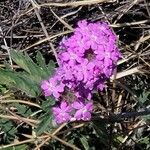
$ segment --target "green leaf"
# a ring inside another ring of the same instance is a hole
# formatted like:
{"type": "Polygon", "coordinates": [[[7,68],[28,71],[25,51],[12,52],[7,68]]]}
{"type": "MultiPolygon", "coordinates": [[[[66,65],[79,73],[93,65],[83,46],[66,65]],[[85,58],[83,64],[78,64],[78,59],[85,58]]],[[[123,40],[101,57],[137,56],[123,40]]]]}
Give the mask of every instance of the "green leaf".
{"type": "Polygon", "coordinates": [[[150,122],[150,115],[144,115],[146,116],[141,116],[144,121],[149,122],[150,122]]]}
{"type": "Polygon", "coordinates": [[[23,76],[19,76],[19,80],[17,81],[16,82],[17,86],[16,84],[16,87],[26,93],[28,96],[33,97],[37,97],[40,93],[40,88],[38,84],[33,80],[29,78],[23,76]]]}
{"type": "Polygon", "coordinates": [[[15,104],[15,106],[17,110],[17,114],[24,116],[22,117],[27,117],[31,115],[32,113],[31,109],[29,109],[29,107],[24,105],[18,104],[19,103],[15,104]]]}
{"type": "Polygon", "coordinates": [[[45,113],[45,115],[41,122],[39,124],[36,130],[37,134],[39,135],[43,133],[45,131],[47,131],[48,127],[50,127],[52,123],[53,116],[49,113],[45,113]]]}
{"type": "Polygon", "coordinates": [[[89,143],[88,145],[88,140],[86,139],[87,138],[82,135],[82,137],[80,139],[81,142],[84,147],[85,150],[90,150],[89,143]]]}
{"type": "Polygon", "coordinates": [[[101,122],[97,120],[95,121],[91,121],[93,122],[93,126],[99,138],[100,142],[104,144],[105,146],[109,146],[108,145],[109,140],[108,142],[109,137],[107,133],[106,124],[101,122]]]}
{"type": "Polygon", "coordinates": [[[139,142],[140,143],[145,144],[149,144],[149,137],[147,136],[145,137],[140,139],[139,142]]]}
{"type": "Polygon", "coordinates": [[[5,86],[1,85],[0,86],[0,93],[5,93],[7,89],[6,88],[5,86]]]}
{"type": "Polygon", "coordinates": [[[12,70],[10,63],[8,63],[5,59],[3,63],[4,65],[6,70],[12,70]]]}
{"type": "Polygon", "coordinates": [[[12,50],[11,49],[11,53],[10,53],[12,58],[14,62],[27,72],[29,75],[28,75],[30,78],[38,83],[39,83],[42,78],[41,77],[43,70],[43,69],[33,62],[33,61],[29,56],[29,55],[25,53],[25,54],[22,53],[18,51],[12,50]]]}
{"type": "Polygon", "coordinates": [[[41,106],[44,111],[46,111],[52,107],[50,106],[53,106],[54,105],[56,101],[55,102],[54,98],[50,97],[47,97],[47,100],[42,102],[42,106],[41,106]]]}
{"type": "Polygon", "coordinates": [[[41,53],[39,51],[37,54],[36,58],[38,65],[34,63],[32,59],[30,58],[28,54],[25,53],[25,54],[22,53],[17,51],[11,50],[11,54],[13,61],[17,64],[28,73],[28,77],[30,77],[30,78],[38,83],[42,82],[41,81],[41,80],[46,79],[50,76],[51,76],[55,69],[55,65],[54,61],[50,60],[49,64],[48,65],[47,67],[44,60],[44,59],[41,53]]]}
{"type": "Polygon", "coordinates": [[[48,72],[51,76],[55,70],[56,66],[54,61],[50,60],[47,66],[47,67],[48,72]]]}
{"type": "Polygon", "coordinates": [[[4,150],[29,150],[29,145],[23,144],[24,145],[14,146],[6,148],[1,149],[4,150]]]}
{"type": "Polygon", "coordinates": [[[23,76],[23,75],[16,72],[6,70],[2,69],[0,69],[0,84],[8,86],[8,87],[12,88],[12,87],[22,91],[26,93],[28,96],[32,97],[36,97],[38,96],[40,92],[39,85],[33,80],[27,77],[23,76]]]}
{"type": "Polygon", "coordinates": [[[5,69],[0,69],[0,84],[3,84],[4,86],[4,84],[8,86],[14,83],[15,85],[16,81],[14,81],[18,79],[17,78],[15,74],[11,71],[3,70],[5,69]]]}
{"type": "Polygon", "coordinates": [[[15,150],[28,150],[29,149],[29,145],[24,144],[22,145],[17,146],[16,145],[15,150]]]}
{"type": "Polygon", "coordinates": [[[18,65],[23,69],[29,73],[31,73],[30,70],[30,66],[29,65],[32,61],[29,57],[28,58],[26,54],[26,58],[21,52],[13,50],[12,50],[11,49],[10,54],[14,62],[18,65]]]}
{"type": "MultiPolygon", "coordinates": [[[[116,137],[116,141],[117,139],[120,143],[121,142],[125,139],[123,137],[119,135],[119,136],[116,137]]],[[[115,139],[114,138],[114,140],[115,140],[115,139]]]]}
{"type": "Polygon", "coordinates": [[[37,73],[37,69],[36,71],[37,66],[29,56],[30,55],[25,54],[27,53],[24,54],[18,51],[12,50],[11,49],[10,54],[14,62],[18,65],[23,69],[29,73],[30,74],[37,73]]]}
{"type": "MultiPolygon", "coordinates": [[[[140,139],[138,143],[139,144],[143,144],[141,145],[145,144],[146,146],[146,150],[150,149],[150,144],[149,137],[147,136],[145,137],[140,139]]],[[[143,149],[144,149],[144,148],[143,147],[143,149]]]]}
{"type": "Polygon", "coordinates": [[[44,71],[45,75],[45,79],[46,78],[52,75],[55,70],[56,66],[54,61],[52,60],[49,61],[48,65],[46,65],[44,58],[40,52],[38,50],[36,57],[37,65],[38,63],[39,67],[41,67],[43,69],[42,74],[44,71]]]}
{"type": "Polygon", "coordinates": [[[36,56],[36,60],[39,66],[44,68],[46,66],[44,57],[42,55],[40,51],[38,51],[36,56]]]}
{"type": "Polygon", "coordinates": [[[0,83],[1,85],[5,85],[11,88],[12,87],[13,87],[26,93],[28,96],[33,97],[37,97],[40,93],[40,84],[42,80],[47,79],[52,75],[55,69],[55,65],[54,61],[50,61],[48,65],[45,65],[45,62],[43,57],[41,53],[39,52],[37,55],[37,62],[39,65],[39,66],[33,62],[31,58],[26,53],[24,54],[18,51],[13,50],[12,49],[10,53],[14,62],[20,66],[24,71],[20,71],[16,72],[10,69],[0,69],[0,83]]]}
{"type": "Polygon", "coordinates": [[[4,136],[5,139],[3,140],[8,142],[9,142],[9,141],[14,139],[17,132],[16,126],[15,128],[14,126],[10,120],[6,119],[0,119],[0,127],[1,131],[3,131],[4,132],[6,136],[4,136]]]}
{"type": "Polygon", "coordinates": [[[150,91],[143,91],[143,92],[139,97],[139,101],[142,105],[143,104],[147,101],[150,94],[150,91]]]}

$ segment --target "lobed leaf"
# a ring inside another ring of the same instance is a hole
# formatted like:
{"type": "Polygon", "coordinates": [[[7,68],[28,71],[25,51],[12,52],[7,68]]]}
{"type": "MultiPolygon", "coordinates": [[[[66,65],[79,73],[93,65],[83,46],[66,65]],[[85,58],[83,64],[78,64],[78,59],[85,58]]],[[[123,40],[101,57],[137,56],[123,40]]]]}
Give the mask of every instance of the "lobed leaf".
{"type": "Polygon", "coordinates": [[[44,116],[38,126],[36,130],[38,136],[39,135],[43,133],[43,132],[47,130],[50,125],[51,127],[53,116],[49,113],[48,112],[44,114],[44,116]]]}
{"type": "Polygon", "coordinates": [[[37,63],[37,64],[33,62],[33,61],[26,53],[24,54],[20,52],[13,50],[12,49],[10,53],[14,62],[21,67],[24,71],[19,71],[17,72],[10,69],[0,69],[0,84],[5,85],[9,87],[13,87],[22,91],[26,93],[28,96],[33,97],[37,97],[40,93],[40,82],[45,79],[46,79],[50,76],[51,76],[55,69],[55,63],[52,61],[51,60],[47,66],[41,53],[39,51],[36,57],[37,63]]]}

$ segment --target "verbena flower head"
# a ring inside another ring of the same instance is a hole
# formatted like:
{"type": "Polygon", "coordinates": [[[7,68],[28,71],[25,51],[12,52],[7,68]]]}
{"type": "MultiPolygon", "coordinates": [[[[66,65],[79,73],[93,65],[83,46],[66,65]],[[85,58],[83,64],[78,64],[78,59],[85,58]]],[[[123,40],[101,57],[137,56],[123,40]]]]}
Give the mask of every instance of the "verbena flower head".
{"type": "Polygon", "coordinates": [[[60,106],[54,107],[53,106],[53,110],[52,108],[55,119],[57,123],[61,123],[65,122],[70,121],[71,117],[69,113],[70,113],[72,109],[71,108],[67,103],[63,101],[64,102],[61,102],[60,106]]]}
{"type": "Polygon", "coordinates": [[[104,75],[108,78],[113,74],[113,70],[114,70],[116,63],[120,57],[121,56],[117,46],[117,37],[109,27],[107,23],[103,22],[91,23],[89,23],[85,20],[78,22],[78,26],[79,27],[75,28],[74,34],[67,39],[63,40],[60,47],[62,50],[59,55],[60,61],[61,62],[63,66],[68,65],[72,68],[72,76],[75,77],[75,80],[86,83],[89,85],[85,85],[86,87],[90,86],[91,89],[98,88],[93,86],[95,81],[99,80],[99,75],[104,75]],[[91,83],[91,87],[89,84],[90,83],[91,83]]]}
{"type": "Polygon", "coordinates": [[[41,88],[44,92],[45,96],[49,96],[53,95],[55,98],[59,98],[60,94],[60,93],[64,91],[64,86],[66,86],[62,83],[58,83],[57,77],[56,79],[55,77],[53,78],[53,77],[48,80],[46,80],[42,81],[41,86],[41,88]]]}
{"type": "Polygon", "coordinates": [[[42,81],[41,87],[44,92],[45,96],[49,96],[53,95],[57,101],[60,101],[60,106],[54,107],[53,112],[57,123],[65,122],[71,120],[82,120],[86,121],[91,119],[91,115],[93,104],[91,99],[93,90],[102,90],[105,86],[105,81],[112,75],[115,68],[117,62],[121,55],[118,49],[117,42],[117,37],[109,27],[107,23],[103,22],[90,23],[86,20],[82,20],[77,23],[77,27],[74,29],[74,33],[68,38],[64,38],[60,43],[59,49],[60,49],[58,56],[60,62],[60,66],[57,69],[54,75],[48,80],[42,81]],[[89,100],[90,101],[85,103],[85,100],[89,100]]]}
{"type": "Polygon", "coordinates": [[[74,119],[77,120],[82,120],[87,121],[91,119],[91,113],[93,109],[93,104],[94,103],[90,102],[86,104],[86,102],[84,105],[84,103],[80,101],[77,101],[73,103],[72,106],[76,111],[74,115],[74,119]]]}
{"type": "Polygon", "coordinates": [[[65,122],[78,120],[89,121],[91,119],[91,115],[93,108],[93,102],[89,101],[91,102],[86,103],[80,100],[78,100],[74,102],[71,104],[66,103],[68,102],[62,101],[61,101],[59,105],[55,107],[52,108],[52,111],[54,115],[56,123],[60,124],[61,123],[65,122]]]}

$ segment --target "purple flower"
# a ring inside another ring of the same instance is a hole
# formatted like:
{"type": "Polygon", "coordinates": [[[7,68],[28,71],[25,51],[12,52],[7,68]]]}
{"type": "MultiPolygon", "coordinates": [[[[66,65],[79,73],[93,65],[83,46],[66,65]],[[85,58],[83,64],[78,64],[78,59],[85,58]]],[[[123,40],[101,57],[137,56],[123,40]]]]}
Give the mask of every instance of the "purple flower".
{"type": "Polygon", "coordinates": [[[72,107],[67,104],[66,102],[62,101],[60,105],[61,106],[53,107],[52,110],[55,117],[56,122],[59,124],[65,122],[70,121],[71,117],[70,112],[72,111],[72,107]]]}
{"type": "Polygon", "coordinates": [[[81,99],[84,99],[91,100],[92,94],[91,89],[87,88],[86,87],[84,83],[80,82],[80,85],[79,83],[76,89],[76,96],[81,99]]]}
{"type": "Polygon", "coordinates": [[[53,77],[48,80],[44,80],[41,84],[41,88],[43,91],[45,96],[49,96],[53,95],[55,98],[61,102],[59,106],[53,108],[53,111],[56,122],[59,123],[65,122],[73,120],[91,120],[91,113],[93,108],[93,104],[91,99],[93,90],[102,90],[105,86],[105,81],[112,75],[114,70],[116,66],[116,62],[118,61],[121,56],[116,41],[117,41],[117,37],[114,33],[109,27],[108,23],[102,22],[90,23],[85,20],[77,22],[77,26],[74,31],[73,35],[67,38],[63,38],[61,42],[59,47],[60,51],[58,54],[59,62],[60,60],[60,65],[57,69],[53,77]],[[89,101],[85,103],[86,99],[89,101]],[[74,117],[71,116],[74,115],[74,117]]]}
{"type": "Polygon", "coordinates": [[[62,83],[58,84],[56,78],[49,78],[51,79],[42,81],[41,86],[41,88],[44,92],[45,96],[49,96],[53,95],[56,99],[59,98],[60,94],[60,93],[64,91],[64,86],[66,86],[62,83]]]}
{"type": "Polygon", "coordinates": [[[61,49],[64,49],[68,51],[68,52],[72,51],[76,52],[78,56],[80,55],[84,55],[82,54],[86,51],[85,50],[90,48],[90,46],[86,41],[88,40],[87,37],[85,37],[83,38],[82,34],[78,33],[75,32],[74,35],[73,35],[69,38],[62,41],[60,45],[61,49]]]}
{"type": "Polygon", "coordinates": [[[70,51],[65,52],[60,55],[59,57],[61,57],[61,62],[64,61],[62,62],[67,62],[70,66],[74,66],[77,62],[80,63],[82,62],[82,57],[78,54],[73,51],[70,50],[70,51]]]}
{"type": "Polygon", "coordinates": [[[81,102],[77,102],[77,101],[73,103],[72,106],[75,110],[76,108],[76,113],[74,115],[74,119],[77,120],[82,120],[87,121],[91,119],[91,113],[93,109],[93,104],[94,103],[90,102],[86,104],[82,103],[84,102],[79,101],[81,102]]]}
{"type": "Polygon", "coordinates": [[[94,64],[91,62],[90,62],[86,59],[85,58],[83,62],[82,60],[82,63],[78,65],[74,66],[74,76],[76,77],[77,81],[83,81],[83,83],[85,83],[92,78],[92,74],[90,74],[90,71],[93,70],[93,69],[95,65],[96,64],[94,64]]]}
{"type": "Polygon", "coordinates": [[[84,36],[87,36],[90,31],[89,32],[88,22],[86,20],[82,20],[77,23],[78,27],[76,28],[75,29],[75,33],[79,33],[84,36]]]}

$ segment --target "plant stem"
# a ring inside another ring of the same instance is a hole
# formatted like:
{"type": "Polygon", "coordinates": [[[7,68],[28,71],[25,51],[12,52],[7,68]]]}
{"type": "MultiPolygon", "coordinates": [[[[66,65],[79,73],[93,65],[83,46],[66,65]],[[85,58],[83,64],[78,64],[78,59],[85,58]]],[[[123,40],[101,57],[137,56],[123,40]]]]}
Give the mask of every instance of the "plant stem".
{"type": "Polygon", "coordinates": [[[147,110],[136,112],[128,112],[117,114],[112,114],[108,116],[103,118],[99,116],[96,116],[92,118],[93,121],[96,120],[102,121],[104,123],[111,123],[120,122],[124,121],[125,118],[130,118],[142,116],[146,115],[150,115],[150,109],[145,109],[147,110]]]}

